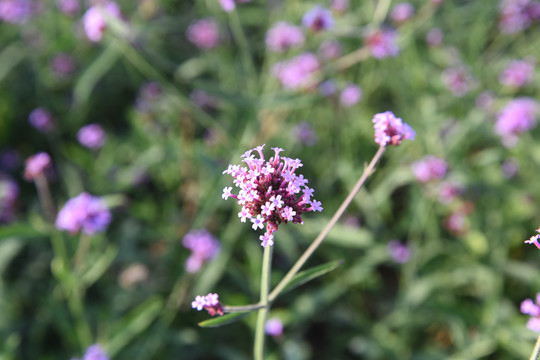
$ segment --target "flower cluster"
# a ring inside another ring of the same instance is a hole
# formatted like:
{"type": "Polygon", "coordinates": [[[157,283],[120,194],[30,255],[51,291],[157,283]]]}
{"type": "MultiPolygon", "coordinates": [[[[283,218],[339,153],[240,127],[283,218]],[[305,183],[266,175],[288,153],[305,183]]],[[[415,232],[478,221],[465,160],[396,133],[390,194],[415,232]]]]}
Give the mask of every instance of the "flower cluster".
{"type": "Polygon", "coordinates": [[[398,34],[395,30],[387,29],[382,29],[371,33],[366,37],[366,44],[370,50],[372,56],[378,59],[389,57],[394,57],[398,55],[400,51],[400,49],[396,42],[398,34]]]}
{"type": "Polygon", "coordinates": [[[494,130],[502,139],[503,144],[507,147],[511,147],[515,146],[518,140],[518,135],[527,131],[536,126],[537,122],[537,113],[539,110],[539,105],[537,101],[531,98],[524,97],[511,100],[498,114],[494,130]]]}
{"type": "Polygon", "coordinates": [[[300,47],[304,44],[305,40],[304,35],[299,27],[290,24],[286,22],[280,21],[274,25],[267,31],[266,36],[266,45],[269,50],[275,52],[281,53],[286,51],[291,48],[300,47]]]}
{"type": "Polygon", "coordinates": [[[527,327],[531,330],[536,332],[540,332],[540,292],[536,296],[535,302],[531,299],[526,299],[521,303],[520,308],[521,313],[532,316],[527,323],[527,327]]]}
{"type": "Polygon", "coordinates": [[[397,240],[391,240],[387,246],[387,250],[389,254],[396,263],[402,264],[408,262],[411,256],[411,252],[407,245],[402,243],[397,240]]]}
{"type": "Polygon", "coordinates": [[[53,130],[54,126],[51,113],[45,108],[40,107],[33,110],[30,114],[28,119],[31,125],[38,130],[43,133],[47,133],[53,130]]]}
{"type": "Polygon", "coordinates": [[[77,133],[77,138],[80,144],[88,148],[93,149],[98,149],[104,146],[106,140],[106,136],[105,132],[101,126],[97,124],[90,124],[81,128],[77,133]]]}
{"type": "Polygon", "coordinates": [[[534,73],[535,64],[532,59],[526,59],[522,60],[515,60],[509,63],[507,67],[500,73],[499,78],[499,82],[504,85],[509,86],[516,88],[522,87],[528,84],[532,81],[534,73]]]}
{"type": "Polygon", "coordinates": [[[0,0],[0,20],[3,21],[16,24],[22,24],[26,22],[33,14],[35,10],[35,6],[33,2],[29,0],[0,0]]]}
{"type": "Polygon", "coordinates": [[[232,12],[236,7],[236,3],[245,3],[251,1],[249,0],[219,0],[219,2],[224,12],[232,12]]]}
{"type": "Polygon", "coordinates": [[[392,9],[390,13],[390,17],[392,21],[398,24],[404,23],[405,22],[411,18],[414,14],[415,9],[414,9],[413,5],[407,2],[402,2],[404,3],[399,3],[395,5],[392,9]]]}
{"type": "Polygon", "coordinates": [[[375,142],[381,146],[394,145],[400,145],[402,140],[407,139],[414,140],[416,133],[408,124],[403,122],[401,118],[397,118],[392,112],[388,111],[387,112],[375,114],[375,115],[372,121],[374,125],[375,135],[375,142]]]}
{"type": "Polygon", "coordinates": [[[540,248],[540,228],[539,228],[535,231],[539,233],[539,234],[534,235],[529,238],[529,239],[524,242],[528,244],[534,244],[539,250],[540,248]]]}
{"type": "Polygon", "coordinates": [[[218,299],[218,293],[209,293],[208,295],[202,296],[198,295],[192,303],[191,307],[200,311],[203,309],[207,310],[211,316],[215,316],[216,314],[223,315],[223,308],[221,304],[218,299]]]}
{"type": "Polygon", "coordinates": [[[120,6],[114,2],[104,2],[106,3],[92,6],[86,12],[83,18],[83,21],[85,32],[89,40],[93,42],[99,42],[102,38],[104,33],[107,28],[107,20],[106,15],[115,18],[121,18],[120,6]]]}
{"type": "Polygon", "coordinates": [[[282,335],[283,331],[283,323],[280,318],[274,317],[269,319],[268,319],[265,324],[265,333],[269,335],[274,337],[278,337],[282,335]]]}
{"type": "Polygon", "coordinates": [[[334,26],[334,22],[333,17],[331,11],[319,5],[317,5],[310,10],[306,13],[304,15],[302,19],[302,25],[307,28],[314,32],[318,32],[324,30],[330,29],[334,26]]]}
{"type": "MultiPolygon", "coordinates": [[[[80,360],[110,360],[108,355],[102,347],[98,344],[94,344],[94,345],[89,346],[86,350],[83,356],[80,360]]],[[[75,358],[72,360],[78,360],[80,359],[75,358]]]]}
{"type": "Polygon", "coordinates": [[[104,231],[111,221],[111,214],[109,210],[102,199],[84,192],[73,198],[67,201],[59,213],[55,223],[56,228],[60,230],[65,230],[73,234],[81,231],[89,235],[104,231]]]}
{"type": "Polygon", "coordinates": [[[50,167],[51,163],[51,158],[47,153],[43,152],[39,152],[31,156],[27,159],[25,163],[24,178],[29,181],[33,180],[37,177],[42,175],[46,169],[50,167]]]}
{"type": "Polygon", "coordinates": [[[294,127],[293,134],[296,140],[302,144],[308,146],[312,146],[316,144],[318,140],[317,133],[312,129],[311,125],[307,122],[300,122],[294,127]]]}
{"type": "Polygon", "coordinates": [[[348,84],[342,91],[340,95],[340,103],[345,107],[350,107],[354,105],[359,102],[362,98],[363,92],[362,94],[362,89],[358,86],[354,84],[348,84]]]}
{"type": "Polygon", "coordinates": [[[293,90],[305,88],[309,85],[312,74],[318,70],[320,66],[318,59],[314,54],[308,53],[304,53],[286,61],[276,63],[272,68],[272,74],[281,82],[283,87],[293,90]]]}
{"type": "Polygon", "coordinates": [[[426,35],[426,44],[431,47],[435,47],[441,44],[444,38],[444,35],[441,29],[437,28],[431,28],[426,35]]]}
{"type": "Polygon", "coordinates": [[[195,273],[200,270],[204,262],[212,258],[217,255],[220,249],[219,241],[209,232],[203,228],[199,230],[192,230],[185,235],[182,241],[183,246],[190,250],[192,252],[186,262],[185,267],[188,272],[195,273]]]}
{"type": "Polygon", "coordinates": [[[470,73],[469,69],[461,64],[460,66],[448,68],[442,72],[441,77],[443,83],[447,89],[451,91],[453,95],[457,97],[461,97],[468,93],[474,83],[474,79],[470,73]]]}
{"type": "Polygon", "coordinates": [[[217,46],[219,41],[219,28],[217,22],[212,18],[205,18],[191,23],[187,30],[186,34],[189,41],[195,45],[200,49],[205,50],[213,48],[217,46]]]}
{"type": "Polygon", "coordinates": [[[303,223],[301,215],[308,211],[322,211],[321,202],[311,198],[314,190],[307,186],[308,180],[302,175],[295,174],[296,169],[302,166],[301,160],[278,156],[283,149],[279,148],[272,148],[276,154],[266,162],[262,151],[265,145],[262,145],[248,151],[242,155],[243,160],[248,166],[231,165],[222,173],[231,175],[234,179],[234,185],[240,189],[238,195],[232,194],[232,187],[224,188],[222,198],[227,199],[232,196],[242,208],[238,215],[242,222],[251,221],[253,230],[266,228],[266,232],[260,236],[261,246],[273,246],[273,234],[281,223],[303,223]],[[253,154],[254,150],[260,157],[256,158],[253,154]]]}
{"type": "Polygon", "coordinates": [[[446,174],[448,167],[447,163],[444,159],[436,157],[432,155],[427,155],[421,160],[415,162],[411,165],[411,169],[418,181],[423,182],[428,182],[432,180],[439,180],[443,178],[446,174]]]}
{"type": "Polygon", "coordinates": [[[508,34],[512,34],[526,29],[533,23],[540,20],[540,1],[524,0],[501,0],[500,13],[499,28],[502,33],[508,34]]]}

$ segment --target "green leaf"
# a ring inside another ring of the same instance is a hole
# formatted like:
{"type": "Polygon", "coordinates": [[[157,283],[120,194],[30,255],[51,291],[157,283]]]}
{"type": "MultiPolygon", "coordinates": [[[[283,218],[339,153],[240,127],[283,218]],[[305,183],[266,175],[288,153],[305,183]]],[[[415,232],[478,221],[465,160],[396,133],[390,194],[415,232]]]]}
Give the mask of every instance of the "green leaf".
{"type": "Polygon", "coordinates": [[[45,234],[37,230],[27,223],[15,223],[8,225],[3,225],[0,229],[0,242],[11,237],[24,238],[29,238],[38,237],[45,234]]]}
{"type": "Polygon", "coordinates": [[[312,280],[336,269],[342,264],[343,260],[337,260],[331,262],[314,267],[301,272],[297,273],[293,278],[287,285],[281,293],[289,291],[312,280]]]}
{"type": "Polygon", "coordinates": [[[229,314],[203,321],[197,324],[201,327],[218,327],[235,322],[241,319],[250,313],[254,311],[253,309],[252,311],[240,312],[231,313],[229,314]]]}
{"type": "Polygon", "coordinates": [[[118,253],[118,248],[111,245],[106,250],[93,264],[83,275],[81,279],[85,287],[89,287],[99,279],[106,271],[110,266],[118,253]]]}
{"type": "Polygon", "coordinates": [[[0,82],[8,75],[12,72],[13,68],[19,64],[23,60],[25,55],[23,50],[19,46],[15,44],[11,44],[4,49],[0,54],[0,82]]]}
{"type": "Polygon", "coordinates": [[[8,266],[10,262],[19,252],[23,246],[23,242],[16,238],[8,238],[0,242],[0,274],[2,274],[7,266],[8,266]]]}

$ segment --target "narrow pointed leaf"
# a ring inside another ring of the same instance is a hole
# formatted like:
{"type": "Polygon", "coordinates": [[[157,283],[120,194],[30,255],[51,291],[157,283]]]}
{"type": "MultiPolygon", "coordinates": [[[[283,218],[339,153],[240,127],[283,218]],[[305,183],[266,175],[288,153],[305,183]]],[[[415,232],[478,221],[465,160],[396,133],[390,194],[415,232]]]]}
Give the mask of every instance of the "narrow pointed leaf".
{"type": "Polygon", "coordinates": [[[218,327],[232,323],[237,321],[241,319],[253,311],[247,311],[245,312],[239,312],[231,313],[215,318],[203,321],[197,324],[201,327],[218,327]]]}
{"type": "Polygon", "coordinates": [[[337,260],[331,262],[314,267],[298,273],[293,278],[287,285],[284,289],[282,293],[293,289],[325,274],[334,270],[342,264],[343,260],[337,260]]]}

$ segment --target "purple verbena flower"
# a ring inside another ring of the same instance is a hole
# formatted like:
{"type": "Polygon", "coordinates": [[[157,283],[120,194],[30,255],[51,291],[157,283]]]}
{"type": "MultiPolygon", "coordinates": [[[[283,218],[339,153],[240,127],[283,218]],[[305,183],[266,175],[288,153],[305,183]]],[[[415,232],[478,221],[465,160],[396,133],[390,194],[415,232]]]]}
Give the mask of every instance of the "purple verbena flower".
{"type": "Polygon", "coordinates": [[[394,57],[398,55],[400,51],[400,49],[396,42],[398,34],[397,31],[389,29],[381,29],[371,33],[367,36],[365,40],[366,44],[370,50],[373,57],[379,59],[390,57],[394,57]]]}
{"type": "Polygon", "coordinates": [[[19,153],[15,150],[13,149],[8,149],[0,151],[0,170],[11,171],[15,170],[21,163],[21,157],[19,153]]]}
{"type": "Polygon", "coordinates": [[[527,315],[531,316],[527,323],[527,327],[531,330],[536,332],[540,332],[540,293],[537,293],[536,298],[536,303],[531,299],[525,299],[520,305],[520,312],[527,315]]]}
{"type": "Polygon", "coordinates": [[[273,318],[268,319],[265,324],[265,333],[268,335],[275,337],[279,337],[283,332],[283,325],[282,321],[278,318],[277,317],[273,317],[273,318]]]}
{"type": "Polygon", "coordinates": [[[199,89],[195,89],[190,93],[189,97],[192,102],[196,105],[202,109],[209,111],[214,110],[218,104],[218,100],[214,97],[203,90],[199,89]]]}
{"type": "Polygon", "coordinates": [[[337,87],[334,81],[330,79],[326,80],[321,83],[320,84],[318,88],[320,94],[326,97],[328,97],[332,95],[337,91],[337,87]]]}
{"type": "Polygon", "coordinates": [[[475,102],[476,107],[480,109],[485,111],[490,110],[493,104],[495,99],[495,95],[492,91],[488,90],[487,90],[485,91],[484,91],[476,97],[475,102]]]}
{"type": "Polygon", "coordinates": [[[498,113],[494,131],[502,138],[503,144],[507,147],[511,147],[515,146],[518,140],[518,135],[527,131],[535,127],[537,123],[537,113],[539,110],[539,105],[537,101],[531,98],[523,97],[511,101],[498,113]]]}
{"type": "Polygon", "coordinates": [[[98,344],[94,344],[94,345],[89,346],[86,350],[84,355],[81,360],[109,360],[109,358],[107,354],[103,348],[98,344]]]}
{"type": "Polygon", "coordinates": [[[375,135],[375,141],[379,146],[396,145],[401,144],[402,140],[407,139],[414,140],[416,133],[408,124],[403,122],[401,118],[397,118],[392,112],[388,111],[387,112],[375,114],[372,121],[374,125],[375,135]]]}
{"type": "Polygon", "coordinates": [[[350,107],[358,103],[362,98],[362,89],[358,86],[354,84],[348,84],[342,91],[340,95],[340,103],[345,107],[350,107]]]}
{"type": "Polygon", "coordinates": [[[294,174],[296,170],[303,165],[299,159],[294,159],[278,156],[283,149],[273,148],[275,154],[266,162],[263,154],[264,144],[248,151],[241,156],[247,167],[232,164],[222,173],[231,175],[234,179],[233,184],[240,189],[238,195],[232,194],[230,186],[224,189],[224,198],[233,197],[242,208],[239,216],[244,223],[249,218],[254,230],[266,228],[264,235],[260,237],[262,246],[273,245],[273,234],[281,223],[303,223],[301,215],[308,211],[323,211],[319,201],[311,198],[313,190],[307,186],[308,180],[301,175],[294,174]],[[259,158],[254,157],[253,152],[258,153],[259,158]]]}
{"type": "Polygon", "coordinates": [[[334,25],[334,20],[331,11],[319,5],[316,5],[306,13],[304,15],[302,19],[302,25],[310,29],[314,32],[318,32],[324,30],[331,29],[334,25]]]}
{"type": "Polygon", "coordinates": [[[451,181],[442,181],[437,188],[438,192],[438,198],[440,203],[447,205],[451,203],[455,198],[462,194],[463,190],[461,185],[451,181]]]}
{"type": "Polygon", "coordinates": [[[88,148],[93,149],[98,149],[104,146],[106,139],[106,133],[100,125],[96,124],[90,124],[81,128],[77,133],[77,138],[80,144],[88,148]]]}
{"type": "Polygon", "coordinates": [[[38,130],[43,133],[48,133],[52,131],[54,127],[53,120],[51,113],[45,107],[40,107],[33,110],[30,114],[28,119],[31,125],[38,130]]]}
{"type": "Polygon", "coordinates": [[[339,57],[342,53],[342,48],[341,43],[337,40],[329,40],[322,42],[318,49],[318,53],[320,57],[324,60],[331,60],[339,57]]]}
{"type": "Polygon", "coordinates": [[[308,122],[299,122],[294,128],[294,135],[297,140],[304,145],[312,146],[319,140],[317,135],[308,122]]]}
{"type": "Polygon", "coordinates": [[[457,97],[461,97],[468,93],[474,81],[467,67],[463,66],[458,66],[445,69],[442,73],[441,76],[444,85],[457,97]]]}
{"type": "Polygon", "coordinates": [[[304,53],[293,58],[287,61],[276,63],[272,69],[272,74],[279,79],[283,87],[293,90],[306,88],[310,83],[311,75],[318,70],[320,66],[317,58],[314,54],[308,53],[304,53]]]}
{"type": "Polygon", "coordinates": [[[500,6],[499,28],[502,33],[507,34],[513,34],[525,30],[533,23],[539,20],[540,16],[540,2],[528,0],[502,0],[500,6]]]}
{"type": "Polygon", "coordinates": [[[501,171],[504,177],[508,179],[512,178],[516,175],[519,168],[519,162],[515,159],[506,159],[501,165],[501,171]]]}
{"type": "Polygon", "coordinates": [[[272,26],[266,33],[266,46],[271,51],[281,53],[286,51],[291,48],[296,48],[300,47],[304,44],[305,40],[304,34],[300,28],[286,22],[280,21],[272,26]]]}
{"type": "Polygon", "coordinates": [[[426,41],[427,45],[431,47],[435,47],[441,44],[443,40],[444,36],[444,35],[441,29],[437,28],[431,28],[426,35],[426,41]]]}
{"type": "Polygon", "coordinates": [[[528,84],[532,81],[534,73],[535,64],[532,59],[525,59],[523,60],[515,60],[509,63],[507,67],[500,73],[499,78],[499,82],[504,85],[516,88],[522,87],[528,84]]]}
{"type": "Polygon", "coordinates": [[[427,155],[421,160],[415,162],[411,165],[411,169],[417,180],[421,182],[428,182],[434,180],[439,180],[443,178],[446,174],[448,166],[446,161],[444,159],[436,157],[432,155],[427,155]]]}
{"type": "Polygon", "coordinates": [[[390,255],[395,262],[401,264],[408,262],[411,256],[410,249],[404,244],[397,240],[391,240],[387,246],[387,250],[390,255]]]}
{"type": "Polygon", "coordinates": [[[188,28],[186,34],[189,41],[201,49],[206,50],[213,48],[217,46],[219,42],[219,28],[217,22],[212,18],[207,18],[198,20],[191,23],[188,28]]]}
{"type": "Polygon", "coordinates": [[[102,198],[93,196],[84,192],[73,198],[68,200],[58,214],[55,224],[57,229],[67,231],[73,235],[80,231],[90,235],[105,231],[111,221],[111,214],[102,198]]]}
{"type": "Polygon", "coordinates": [[[67,76],[74,72],[75,67],[75,63],[73,58],[70,54],[64,53],[60,53],[53,57],[50,63],[50,66],[53,72],[60,76],[67,76]]]}
{"type": "Polygon", "coordinates": [[[399,3],[395,5],[392,9],[390,13],[390,17],[392,21],[398,24],[404,23],[405,22],[411,18],[414,14],[414,9],[413,5],[407,2],[402,2],[404,3],[399,3]]]}
{"type": "Polygon", "coordinates": [[[529,239],[525,241],[525,243],[530,244],[534,244],[539,250],[540,248],[540,228],[536,230],[539,234],[534,235],[529,238],[529,239]]]}
{"type": "Polygon", "coordinates": [[[450,215],[446,217],[443,223],[446,229],[451,233],[455,235],[463,235],[469,229],[469,225],[467,217],[474,209],[474,203],[466,202],[458,208],[452,211],[450,215]]]}
{"type": "Polygon", "coordinates": [[[108,16],[120,19],[121,17],[121,13],[120,8],[117,3],[108,0],[107,2],[94,5],[87,10],[83,17],[83,23],[85,32],[89,40],[93,42],[99,42],[102,38],[107,26],[106,16],[108,16]]]}
{"type": "Polygon", "coordinates": [[[348,0],[330,0],[330,8],[334,11],[340,13],[342,13],[349,9],[350,1],[348,0]]]}
{"type": "Polygon", "coordinates": [[[35,4],[30,0],[0,0],[0,20],[3,21],[15,24],[22,24],[26,22],[33,14],[35,10],[35,4]]]}
{"type": "Polygon", "coordinates": [[[185,266],[186,270],[191,273],[195,273],[199,271],[204,262],[214,257],[219,253],[220,247],[219,241],[209,232],[203,228],[199,230],[192,230],[185,235],[182,241],[183,246],[192,251],[191,254],[187,260],[185,266]]]}
{"type": "Polygon", "coordinates": [[[56,3],[61,12],[65,14],[65,15],[72,16],[76,15],[79,11],[80,9],[80,5],[79,0],[57,0],[56,3]]]}
{"type": "Polygon", "coordinates": [[[0,173],[0,224],[4,224],[13,221],[15,217],[14,212],[15,205],[19,194],[19,188],[16,182],[9,177],[5,176],[0,173]]]}
{"type": "Polygon", "coordinates": [[[236,7],[236,3],[243,3],[251,1],[249,0],[218,0],[222,8],[225,12],[232,12],[236,7]]]}
{"type": "Polygon", "coordinates": [[[218,293],[209,293],[209,295],[203,296],[198,295],[192,303],[192,308],[200,311],[203,309],[207,310],[211,316],[215,316],[216,314],[223,315],[223,308],[221,304],[218,299],[218,293]]]}
{"type": "Polygon", "coordinates": [[[37,177],[42,175],[47,168],[51,166],[51,158],[46,152],[40,152],[33,155],[26,159],[25,163],[24,178],[29,181],[33,180],[37,177]]]}

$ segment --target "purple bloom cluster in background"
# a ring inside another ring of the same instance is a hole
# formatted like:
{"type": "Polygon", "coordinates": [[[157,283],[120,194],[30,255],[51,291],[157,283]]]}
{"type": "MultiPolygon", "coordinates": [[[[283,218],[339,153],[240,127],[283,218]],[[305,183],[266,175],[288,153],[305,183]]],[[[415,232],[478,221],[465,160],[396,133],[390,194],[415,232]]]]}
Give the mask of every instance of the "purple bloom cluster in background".
{"type": "Polygon", "coordinates": [[[37,177],[43,174],[46,169],[51,166],[51,158],[46,152],[40,152],[33,155],[26,159],[25,163],[24,178],[29,181],[33,181],[37,177]]]}
{"type": "Polygon", "coordinates": [[[431,47],[435,47],[441,44],[443,40],[444,36],[444,35],[441,29],[437,28],[431,28],[426,35],[426,41],[427,45],[431,47]]]}
{"type": "Polygon", "coordinates": [[[371,52],[372,56],[378,59],[389,57],[394,57],[398,55],[400,51],[400,49],[396,42],[398,34],[396,30],[390,29],[381,29],[371,33],[367,36],[365,41],[367,45],[371,52]]]}
{"type": "Polygon", "coordinates": [[[349,8],[350,2],[349,0],[330,0],[330,8],[334,11],[338,12],[339,13],[345,12],[349,8]]]}
{"type": "Polygon", "coordinates": [[[318,32],[323,30],[327,30],[333,28],[334,24],[334,20],[331,11],[319,5],[315,5],[312,9],[305,13],[302,19],[302,25],[307,28],[314,32],[318,32]]]}
{"type": "Polygon", "coordinates": [[[26,22],[33,14],[35,10],[35,4],[30,0],[0,0],[0,20],[11,23],[16,24],[22,24],[26,22]]]}
{"type": "Polygon", "coordinates": [[[507,67],[500,73],[499,78],[499,82],[504,85],[513,87],[518,88],[522,87],[528,84],[532,81],[534,73],[535,64],[534,59],[530,58],[529,59],[519,60],[515,60],[509,63],[507,67]]]}
{"type": "Polygon", "coordinates": [[[499,28],[502,33],[511,34],[525,30],[540,19],[540,1],[524,0],[502,0],[500,6],[500,11],[499,28]]]}
{"type": "Polygon", "coordinates": [[[243,3],[250,2],[250,0],[218,0],[222,8],[225,12],[232,12],[236,7],[236,3],[243,3]]]}
{"type": "Polygon", "coordinates": [[[304,34],[300,28],[286,22],[280,21],[272,26],[266,33],[266,46],[271,51],[281,53],[286,51],[291,48],[296,48],[300,47],[304,44],[305,40],[304,34]]]}
{"type": "Polygon", "coordinates": [[[527,131],[535,127],[537,123],[537,114],[539,110],[539,105],[537,101],[531,98],[523,97],[512,100],[505,106],[501,110],[498,114],[494,130],[502,139],[503,144],[507,147],[512,147],[516,145],[518,140],[518,135],[527,131]]]}
{"type": "Polygon", "coordinates": [[[111,221],[111,214],[108,208],[102,198],[90,195],[84,192],[67,201],[58,214],[55,224],[57,229],[67,231],[72,234],[76,234],[80,231],[90,235],[105,231],[111,221]]]}
{"type": "Polygon", "coordinates": [[[318,70],[320,67],[319,61],[315,55],[311,53],[304,53],[286,61],[276,63],[272,68],[272,74],[278,79],[279,79],[283,87],[292,90],[306,88],[310,83],[311,75],[318,70]]]}
{"type": "Polygon", "coordinates": [[[540,248],[540,242],[539,244],[540,238],[540,228],[535,231],[539,233],[539,234],[534,235],[529,238],[529,239],[525,241],[525,243],[530,244],[534,244],[539,250],[540,248]]]}
{"type": "Polygon", "coordinates": [[[397,118],[392,112],[388,111],[387,112],[375,114],[372,121],[374,125],[375,135],[375,142],[381,146],[393,145],[395,146],[401,144],[402,140],[408,139],[410,140],[414,140],[416,133],[408,124],[403,122],[401,118],[397,118]]]}
{"type": "Polygon", "coordinates": [[[362,98],[362,91],[360,87],[354,84],[348,84],[342,91],[340,95],[340,103],[345,107],[350,107],[358,103],[362,98]]]}
{"type": "MultiPolygon", "coordinates": [[[[89,346],[86,350],[83,356],[80,360],[110,360],[108,355],[102,347],[98,344],[94,344],[94,345],[89,346]]],[[[74,360],[78,360],[80,359],[74,358],[76,359],[71,359],[74,360]]]]}
{"type": "Polygon", "coordinates": [[[473,77],[470,74],[470,72],[466,66],[460,65],[460,66],[448,68],[442,72],[441,77],[443,83],[446,87],[448,89],[457,97],[461,97],[468,93],[470,90],[474,81],[473,77]]]}
{"type": "Polygon", "coordinates": [[[107,1],[107,2],[94,5],[87,10],[83,17],[83,23],[85,32],[89,40],[93,42],[100,42],[107,27],[107,21],[104,13],[111,17],[121,19],[121,14],[120,7],[114,2],[107,1]]]}
{"type": "Polygon", "coordinates": [[[321,83],[320,83],[318,88],[320,94],[326,97],[328,97],[332,95],[337,91],[337,87],[334,81],[330,79],[326,80],[321,83]]]}
{"type": "Polygon", "coordinates": [[[298,141],[304,145],[311,146],[315,145],[318,141],[318,137],[317,135],[308,122],[299,122],[294,128],[293,132],[295,137],[298,141]]]}
{"type": "Polygon", "coordinates": [[[248,166],[247,168],[232,164],[222,173],[231,175],[234,179],[234,185],[240,189],[239,195],[231,194],[232,187],[226,187],[223,191],[223,199],[235,198],[242,209],[238,215],[242,222],[251,221],[253,230],[266,228],[265,234],[260,236],[261,246],[273,246],[273,235],[281,223],[303,223],[301,215],[308,211],[322,211],[321,202],[311,198],[314,190],[307,186],[308,180],[302,175],[295,174],[295,170],[303,166],[300,159],[294,159],[278,156],[283,149],[279,148],[272,148],[276,154],[266,162],[262,151],[266,145],[262,145],[248,151],[242,155],[243,160],[248,166]],[[259,158],[254,158],[253,151],[259,153],[259,158]]]}
{"type": "Polygon", "coordinates": [[[80,4],[79,0],[57,0],[56,2],[58,9],[64,13],[66,15],[70,16],[74,16],[79,13],[80,8],[80,4]]]}
{"type": "Polygon", "coordinates": [[[331,60],[339,57],[342,53],[342,47],[339,41],[337,40],[327,40],[323,42],[322,42],[318,49],[318,53],[320,57],[324,60],[331,60]]]}
{"type": "Polygon", "coordinates": [[[404,244],[397,240],[391,240],[387,246],[387,250],[389,254],[396,263],[402,264],[408,262],[411,256],[410,249],[404,244]]]}
{"type": "Polygon", "coordinates": [[[105,132],[101,126],[97,124],[90,124],[81,128],[77,133],[77,138],[80,144],[88,148],[93,149],[98,149],[104,146],[106,140],[106,136],[105,132]]]}
{"type": "Polygon", "coordinates": [[[206,91],[199,89],[194,89],[189,96],[190,100],[196,105],[202,109],[209,111],[213,110],[217,107],[218,103],[218,99],[210,95],[206,91]]]}
{"type": "Polygon", "coordinates": [[[411,18],[414,14],[415,10],[413,5],[407,2],[402,2],[404,3],[399,3],[395,5],[392,9],[390,13],[390,17],[392,21],[398,24],[404,23],[405,22],[411,18]]]}
{"type": "Polygon", "coordinates": [[[187,39],[196,46],[201,49],[206,50],[213,48],[217,46],[219,42],[219,28],[217,22],[212,18],[207,18],[198,20],[190,24],[186,32],[187,39]]]}
{"type": "Polygon", "coordinates": [[[54,127],[52,116],[48,109],[40,107],[33,110],[30,114],[28,119],[30,124],[39,131],[43,133],[48,133],[52,131],[54,127]]]}
{"type": "Polygon", "coordinates": [[[191,251],[191,254],[187,260],[185,266],[186,270],[191,273],[197,273],[205,262],[218,254],[220,249],[220,245],[219,242],[211,233],[204,229],[199,230],[192,230],[185,235],[182,241],[183,246],[191,251]]]}
{"type": "Polygon", "coordinates": [[[64,77],[72,74],[75,69],[75,62],[73,58],[70,54],[64,53],[60,53],[53,57],[50,64],[51,70],[61,77],[64,77]]]}
{"type": "Polygon", "coordinates": [[[19,193],[19,188],[16,182],[10,178],[5,176],[0,173],[0,224],[12,222],[15,218],[14,212],[16,201],[18,197],[19,193]]]}
{"type": "Polygon", "coordinates": [[[218,299],[218,293],[210,293],[205,296],[198,295],[192,303],[192,308],[200,311],[203,309],[207,310],[211,316],[215,316],[216,314],[223,315],[223,308],[221,304],[218,299]]]}
{"type": "Polygon", "coordinates": [[[278,318],[277,317],[273,317],[273,318],[268,319],[265,324],[265,333],[268,335],[275,337],[279,337],[283,332],[283,325],[282,321],[278,318]]]}
{"type": "Polygon", "coordinates": [[[444,159],[436,157],[432,155],[427,155],[421,160],[415,162],[411,165],[411,169],[417,180],[421,182],[426,182],[434,180],[439,180],[443,178],[446,174],[448,167],[447,163],[444,159]]]}
{"type": "Polygon", "coordinates": [[[438,196],[440,203],[447,205],[451,203],[456,197],[460,196],[463,192],[463,188],[461,184],[451,181],[444,181],[439,184],[437,189],[438,191],[438,196]]]}
{"type": "Polygon", "coordinates": [[[526,299],[521,303],[520,308],[521,313],[531,316],[527,323],[527,327],[531,330],[536,332],[540,332],[540,292],[536,296],[535,302],[531,299],[526,299]]]}

